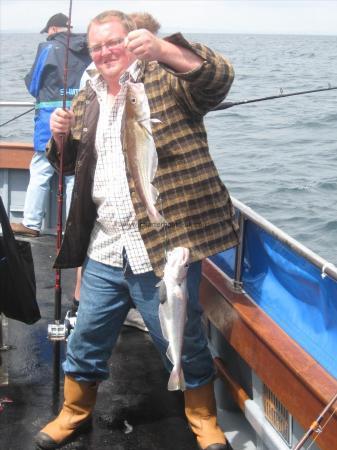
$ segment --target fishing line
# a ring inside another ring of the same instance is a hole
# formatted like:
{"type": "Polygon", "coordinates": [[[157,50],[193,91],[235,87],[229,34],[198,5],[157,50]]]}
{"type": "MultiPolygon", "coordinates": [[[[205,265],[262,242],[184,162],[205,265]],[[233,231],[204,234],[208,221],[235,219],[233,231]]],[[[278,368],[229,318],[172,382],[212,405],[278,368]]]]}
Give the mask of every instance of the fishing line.
{"type": "Polygon", "coordinates": [[[312,441],[307,450],[311,447],[318,437],[320,433],[321,434],[336,412],[337,410],[337,404],[329,417],[326,421],[322,427],[320,423],[323,419],[325,415],[337,400],[337,392],[325,407],[323,410],[310,426],[307,431],[297,444],[293,450],[300,450],[315,431],[317,435],[312,441]]]}
{"type": "Polygon", "coordinates": [[[308,447],[307,446],[307,450],[309,450],[318,438],[321,433],[322,433],[337,411],[337,404],[336,406],[323,426],[318,426],[317,430],[314,431],[316,431],[316,435],[312,440],[312,441],[308,447]]]}
{"type": "Polygon", "coordinates": [[[164,248],[165,264],[167,261],[167,256],[169,245],[169,241],[167,229],[169,225],[168,224],[165,219],[165,216],[163,210],[163,204],[162,199],[159,195],[160,206],[161,212],[162,217],[164,218],[165,222],[163,225],[164,237],[164,242],[163,244],[164,248]]]}
{"type": "Polygon", "coordinates": [[[35,107],[32,108],[16,116],[4,123],[0,124],[0,127],[4,126],[13,121],[34,110],[35,110],[35,107]]]}

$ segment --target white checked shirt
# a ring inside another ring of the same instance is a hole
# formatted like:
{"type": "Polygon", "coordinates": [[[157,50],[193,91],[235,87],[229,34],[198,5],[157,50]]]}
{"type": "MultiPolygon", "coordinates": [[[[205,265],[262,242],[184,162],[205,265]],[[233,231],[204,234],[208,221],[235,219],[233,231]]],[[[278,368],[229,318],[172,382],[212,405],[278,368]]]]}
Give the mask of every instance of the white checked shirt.
{"type": "Polygon", "coordinates": [[[120,91],[111,103],[108,99],[107,85],[100,75],[95,75],[91,80],[91,84],[96,93],[100,108],[100,112],[97,129],[95,146],[97,154],[97,163],[94,176],[92,195],[93,200],[97,207],[97,218],[92,232],[87,254],[90,258],[102,263],[116,267],[123,267],[122,249],[125,248],[131,268],[134,274],[144,273],[152,270],[148,254],[138,229],[135,213],[131,199],[126,174],[125,162],[122,150],[121,139],[121,124],[125,104],[126,90],[125,80],[130,77],[135,80],[137,73],[137,61],[130,66],[127,73],[122,76],[120,81],[121,87],[120,91]]]}

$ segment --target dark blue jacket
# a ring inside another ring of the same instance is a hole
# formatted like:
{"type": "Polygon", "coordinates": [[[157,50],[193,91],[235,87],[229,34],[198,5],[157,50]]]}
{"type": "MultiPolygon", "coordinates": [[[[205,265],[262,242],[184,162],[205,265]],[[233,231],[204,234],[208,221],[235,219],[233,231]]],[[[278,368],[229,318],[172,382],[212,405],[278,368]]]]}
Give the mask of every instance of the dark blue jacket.
{"type": "MultiPolygon", "coordinates": [[[[62,107],[63,94],[64,90],[64,69],[66,57],[67,33],[61,32],[52,35],[48,37],[46,42],[39,44],[35,60],[30,72],[25,76],[25,83],[29,92],[36,100],[34,136],[34,147],[35,151],[45,151],[46,144],[50,138],[51,135],[49,122],[52,111],[58,107],[62,107]]],[[[75,94],[77,94],[81,76],[91,60],[88,52],[85,34],[71,34],[68,58],[67,93],[67,106],[70,106],[71,101],[75,94]]]]}

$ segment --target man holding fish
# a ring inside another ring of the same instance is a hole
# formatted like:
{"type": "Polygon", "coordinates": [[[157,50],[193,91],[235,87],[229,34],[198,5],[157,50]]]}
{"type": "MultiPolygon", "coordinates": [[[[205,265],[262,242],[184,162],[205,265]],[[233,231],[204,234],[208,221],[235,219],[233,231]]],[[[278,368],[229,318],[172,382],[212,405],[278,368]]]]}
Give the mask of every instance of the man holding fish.
{"type": "Polygon", "coordinates": [[[201,450],[227,450],[231,448],[217,422],[213,384],[214,367],[201,324],[201,309],[198,298],[202,259],[237,244],[237,233],[231,201],[209,154],[203,116],[227,95],[234,77],[232,66],[227,60],[201,44],[191,44],[179,33],[162,39],[143,29],[137,30],[131,18],[118,11],[107,11],[92,19],[88,28],[89,49],[98,72],[90,80],[74,101],[71,111],[56,110],[51,117],[52,138],[48,152],[50,161],[57,168],[61,140],[65,140],[64,169],[66,174],[75,173],[74,191],[61,249],[54,265],[62,268],[83,266],[81,299],[76,327],[68,339],[67,356],[63,366],[65,372],[64,405],[58,417],[43,428],[35,439],[41,449],[57,448],[78,432],[89,426],[95,403],[99,382],[108,378],[108,360],[128,311],[134,304],[140,312],[155,344],[171,373],[168,388],[184,390],[186,416],[201,450]]]}

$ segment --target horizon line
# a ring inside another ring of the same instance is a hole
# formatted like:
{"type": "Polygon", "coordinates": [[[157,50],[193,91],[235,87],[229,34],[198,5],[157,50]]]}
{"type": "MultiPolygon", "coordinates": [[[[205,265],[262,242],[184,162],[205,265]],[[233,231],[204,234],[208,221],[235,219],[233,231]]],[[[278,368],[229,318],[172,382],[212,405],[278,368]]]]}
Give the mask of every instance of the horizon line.
{"type": "MultiPolygon", "coordinates": [[[[303,36],[307,35],[314,36],[337,36],[337,32],[317,32],[313,31],[309,32],[293,31],[265,31],[261,32],[257,31],[221,31],[217,30],[215,31],[211,31],[199,30],[201,31],[184,30],[183,33],[190,34],[217,34],[240,35],[244,34],[251,35],[290,35],[303,36]]],[[[41,34],[38,32],[30,30],[14,29],[1,29],[0,34],[8,34],[12,33],[25,34],[41,34]]],[[[166,35],[169,33],[177,32],[178,30],[168,29],[166,30],[161,30],[159,35],[166,35]]],[[[75,34],[80,33],[86,33],[79,31],[75,31],[75,34]]]]}

